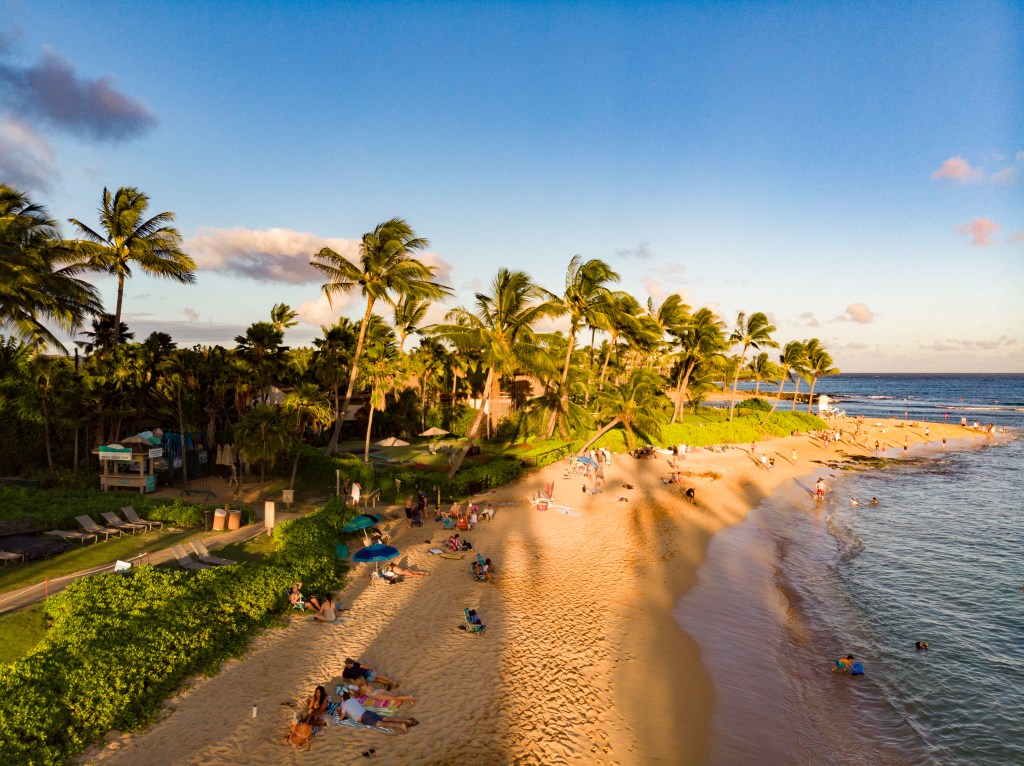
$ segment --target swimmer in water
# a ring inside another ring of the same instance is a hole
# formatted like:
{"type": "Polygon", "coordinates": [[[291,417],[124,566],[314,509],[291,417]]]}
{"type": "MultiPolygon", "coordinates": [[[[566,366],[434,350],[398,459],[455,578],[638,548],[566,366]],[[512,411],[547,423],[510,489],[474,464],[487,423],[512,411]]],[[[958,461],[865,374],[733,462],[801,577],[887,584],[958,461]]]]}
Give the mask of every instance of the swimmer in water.
{"type": "Polygon", "coordinates": [[[916,641],[916,651],[927,651],[929,647],[927,641],[916,641]]]}
{"type": "Polygon", "coordinates": [[[871,501],[871,505],[878,505],[878,499],[875,497],[873,497],[871,501]]]}
{"type": "Polygon", "coordinates": [[[850,504],[852,507],[856,507],[858,505],[858,501],[855,499],[851,498],[850,500],[850,504]]]}

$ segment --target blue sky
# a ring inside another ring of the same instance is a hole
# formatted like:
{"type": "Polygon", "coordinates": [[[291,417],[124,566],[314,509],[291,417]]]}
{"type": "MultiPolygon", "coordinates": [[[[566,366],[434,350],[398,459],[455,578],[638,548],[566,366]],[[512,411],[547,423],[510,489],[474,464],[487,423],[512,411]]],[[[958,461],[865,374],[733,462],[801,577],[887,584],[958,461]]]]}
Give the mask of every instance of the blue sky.
{"type": "MultiPolygon", "coordinates": [[[[622,286],[642,299],[680,291],[692,306],[711,305],[731,326],[738,311],[766,311],[783,341],[819,336],[844,371],[1024,371],[1024,103],[1022,97],[1024,11],[1015,3],[647,3],[351,3],[0,2],[0,178],[27,189],[58,217],[94,221],[103,186],[135,185],[150,194],[155,211],[172,210],[200,269],[198,285],[184,287],[137,276],[127,287],[124,316],[140,337],[161,328],[181,342],[225,342],[282,300],[299,309],[304,322],[288,334],[291,345],[307,343],[332,316],[306,263],[326,240],[343,250],[382,220],[401,215],[431,242],[431,255],[465,303],[502,266],[521,268],[557,292],[573,254],[605,259],[623,275],[622,286]]],[[[102,281],[104,295],[113,306],[113,283],[102,281]]],[[[356,317],[358,301],[339,310],[356,317]]]]}

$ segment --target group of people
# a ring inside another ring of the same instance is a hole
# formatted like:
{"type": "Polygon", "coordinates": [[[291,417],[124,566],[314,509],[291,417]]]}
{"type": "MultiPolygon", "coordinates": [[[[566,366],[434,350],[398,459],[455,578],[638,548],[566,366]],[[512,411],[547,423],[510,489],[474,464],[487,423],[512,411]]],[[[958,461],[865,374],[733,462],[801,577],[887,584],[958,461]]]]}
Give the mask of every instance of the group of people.
{"type": "Polygon", "coordinates": [[[309,610],[313,612],[312,619],[323,624],[337,621],[337,608],[330,593],[326,593],[321,600],[313,595],[307,599],[302,592],[302,582],[295,582],[289,589],[289,603],[294,609],[309,610]]]}
{"type": "Polygon", "coordinates": [[[426,513],[427,501],[427,497],[425,493],[418,491],[415,496],[410,494],[406,499],[405,504],[405,514],[410,528],[423,526],[426,513]]]}

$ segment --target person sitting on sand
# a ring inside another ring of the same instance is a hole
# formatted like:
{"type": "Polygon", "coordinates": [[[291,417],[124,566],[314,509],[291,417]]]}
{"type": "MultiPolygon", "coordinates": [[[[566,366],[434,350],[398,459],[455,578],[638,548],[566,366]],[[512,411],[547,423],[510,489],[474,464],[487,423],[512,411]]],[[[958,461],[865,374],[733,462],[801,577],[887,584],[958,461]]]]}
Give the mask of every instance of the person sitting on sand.
{"type": "Polygon", "coordinates": [[[324,596],[323,601],[312,618],[319,622],[326,623],[335,622],[337,618],[336,608],[331,595],[329,593],[324,596]]]}
{"type": "Polygon", "coordinates": [[[422,572],[409,569],[396,565],[391,565],[389,568],[392,573],[399,576],[422,577],[428,576],[429,572],[422,572]]]}
{"type": "Polygon", "coordinates": [[[351,658],[346,658],[344,661],[345,668],[342,673],[342,678],[348,680],[355,681],[356,679],[363,678],[369,683],[377,683],[382,685],[388,690],[399,685],[395,682],[380,675],[374,669],[367,666],[363,666],[351,658]]]}
{"type": "Polygon", "coordinates": [[[397,695],[382,689],[375,689],[367,684],[364,678],[359,678],[347,684],[348,691],[354,696],[361,698],[375,699],[392,701],[396,703],[395,707],[399,707],[403,704],[407,702],[411,705],[415,705],[415,698],[411,695],[397,695]]]}
{"type": "Polygon", "coordinates": [[[293,583],[289,590],[289,602],[294,609],[309,609],[315,612],[319,609],[319,603],[315,597],[311,597],[307,600],[301,591],[302,583],[297,581],[293,583]]]}
{"type": "Polygon", "coordinates": [[[468,541],[460,540],[460,535],[457,533],[451,536],[448,542],[450,550],[456,552],[468,550],[472,550],[472,546],[468,541]]]}
{"type": "Polygon", "coordinates": [[[328,721],[328,707],[331,701],[329,696],[323,686],[317,686],[313,694],[307,702],[305,713],[301,720],[306,723],[319,727],[327,725],[328,721]]]}
{"type": "Polygon", "coordinates": [[[492,503],[488,503],[484,510],[481,512],[481,516],[487,519],[487,521],[492,521],[494,516],[494,507],[492,503]]]}
{"type": "Polygon", "coordinates": [[[478,524],[478,507],[474,502],[470,507],[469,511],[468,522],[469,528],[471,529],[478,524]]]}
{"type": "Polygon", "coordinates": [[[839,658],[837,659],[834,667],[832,668],[832,672],[849,673],[852,669],[854,658],[852,654],[844,658],[839,658]]]}
{"type": "Polygon", "coordinates": [[[363,707],[353,696],[350,692],[345,691],[342,696],[341,710],[343,718],[348,718],[358,723],[379,728],[392,728],[407,732],[408,728],[418,724],[417,719],[399,720],[385,720],[378,714],[363,707]]]}
{"type": "Polygon", "coordinates": [[[483,625],[482,620],[477,613],[475,609],[470,609],[468,613],[468,620],[471,625],[483,625]]]}

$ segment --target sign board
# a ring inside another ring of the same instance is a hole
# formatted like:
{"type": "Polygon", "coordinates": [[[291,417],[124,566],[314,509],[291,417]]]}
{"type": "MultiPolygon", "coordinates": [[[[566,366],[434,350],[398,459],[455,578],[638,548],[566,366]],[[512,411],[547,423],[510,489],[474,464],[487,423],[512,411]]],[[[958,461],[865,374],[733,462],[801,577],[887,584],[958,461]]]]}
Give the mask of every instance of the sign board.
{"type": "Polygon", "coordinates": [[[101,460],[124,462],[131,462],[132,458],[132,452],[130,448],[113,449],[104,447],[100,447],[98,451],[98,455],[101,460]]]}
{"type": "Polygon", "coordinates": [[[149,450],[149,457],[152,458],[163,457],[163,450],[161,446],[157,448],[153,448],[149,450]]]}
{"type": "Polygon", "coordinates": [[[264,515],[265,529],[272,530],[275,524],[275,518],[276,510],[275,502],[271,501],[265,501],[264,508],[264,515]]]}

